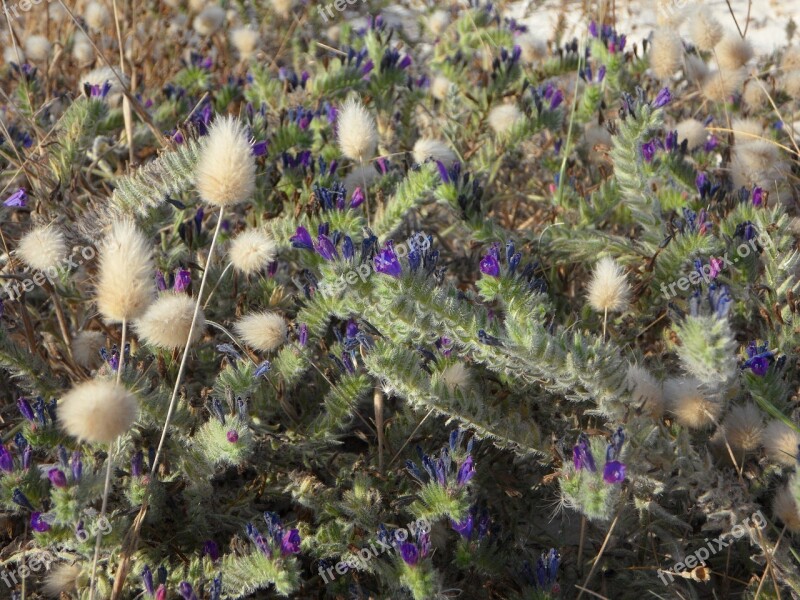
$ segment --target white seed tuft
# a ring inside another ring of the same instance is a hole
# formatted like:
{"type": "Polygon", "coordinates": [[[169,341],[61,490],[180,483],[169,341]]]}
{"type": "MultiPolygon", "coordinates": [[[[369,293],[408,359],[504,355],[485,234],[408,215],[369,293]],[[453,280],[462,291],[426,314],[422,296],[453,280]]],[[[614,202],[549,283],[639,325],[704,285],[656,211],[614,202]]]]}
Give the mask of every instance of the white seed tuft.
{"type": "Polygon", "coordinates": [[[51,45],[47,38],[41,35],[29,35],[25,42],[25,54],[28,60],[36,62],[45,62],[48,58],[51,49],[51,45]]]}
{"type": "Polygon", "coordinates": [[[235,325],[235,329],[238,334],[247,345],[255,349],[268,352],[276,349],[284,343],[287,335],[287,326],[283,317],[277,313],[265,311],[245,315],[235,325]]]}
{"type": "Polygon", "coordinates": [[[100,30],[105,28],[110,21],[110,15],[108,10],[102,3],[94,1],[87,4],[84,13],[84,18],[89,27],[95,30],[100,30]]]}
{"type": "Polygon", "coordinates": [[[764,431],[763,438],[763,443],[767,457],[773,461],[786,466],[793,466],[797,464],[800,451],[800,435],[792,428],[780,420],[773,420],[769,422],[764,431]]]}
{"type": "Polygon", "coordinates": [[[412,152],[415,163],[422,163],[431,158],[435,160],[440,161],[446,165],[452,164],[456,159],[455,153],[450,149],[446,143],[440,140],[431,138],[420,138],[415,144],[412,152]]]}
{"type": "Polygon", "coordinates": [[[106,380],[90,380],[76,386],[62,398],[58,405],[57,413],[60,425],[66,432],[79,440],[94,443],[110,443],[129,430],[138,417],[138,403],[136,397],[125,387],[106,380]]]}
{"type": "Polygon", "coordinates": [[[596,265],[588,286],[588,302],[597,312],[621,312],[628,306],[631,290],[623,268],[611,258],[605,256],[596,265]]]}
{"type": "Polygon", "coordinates": [[[196,170],[196,185],[201,197],[206,201],[219,207],[229,206],[249,199],[255,191],[256,164],[244,127],[238,119],[229,116],[217,118],[212,124],[201,151],[196,170]]]}
{"type": "Polygon", "coordinates": [[[203,36],[210,36],[217,32],[225,22],[226,16],[225,10],[216,5],[209,5],[202,10],[194,19],[192,23],[193,29],[199,34],[203,36]]]}
{"type": "MultiPolygon", "coordinates": [[[[195,308],[195,298],[182,293],[176,293],[168,292],[161,295],[134,324],[136,332],[145,343],[165,349],[180,349],[185,347],[187,342],[195,308]]],[[[197,342],[205,328],[205,319],[202,308],[198,313],[192,336],[191,343],[197,342]]]]}
{"type": "Polygon", "coordinates": [[[472,378],[469,369],[461,362],[457,362],[450,365],[442,371],[441,376],[442,380],[448,389],[452,392],[459,388],[463,393],[469,390],[472,384],[472,378]]]}
{"type": "Polygon", "coordinates": [[[773,513],[775,517],[783,523],[790,532],[795,533],[800,532],[800,512],[798,509],[798,505],[789,487],[783,487],[777,492],[773,501],[773,513]]]}
{"type": "Polygon", "coordinates": [[[628,389],[631,390],[631,398],[634,405],[641,408],[644,412],[657,419],[663,415],[664,409],[664,398],[663,387],[646,368],[633,364],[629,366],[627,374],[628,389]]]}
{"type": "Polygon", "coordinates": [[[60,230],[52,224],[35,228],[30,231],[19,241],[16,251],[17,256],[28,266],[36,270],[45,272],[49,270],[58,269],[66,257],[67,249],[65,238],[60,230]]]}
{"type": "Polygon", "coordinates": [[[91,369],[96,367],[101,363],[100,349],[106,344],[106,335],[98,331],[84,330],[75,335],[72,341],[72,349],[73,355],[77,364],[87,369],[91,369]]]}
{"type": "Polygon", "coordinates": [[[733,407],[725,418],[723,425],[723,429],[726,439],[733,448],[748,451],[752,451],[760,446],[764,429],[762,412],[754,405],[750,403],[733,407]]]}
{"type": "Polygon", "coordinates": [[[99,258],[98,281],[96,290],[98,310],[108,322],[120,322],[137,318],[143,313],[154,298],[155,292],[152,246],[132,221],[125,219],[113,222],[109,233],[100,245],[99,258]]]}
{"type": "Polygon", "coordinates": [[[232,44],[236,49],[242,59],[247,59],[255,52],[258,47],[260,38],[259,32],[249,27],[240,27],[233,30],[230,35],[230,39],[232,44]]]}
{"type": "Polygon", "coordinates": [[[710,14],[709,10],[704,6],[695,11],[694,17],[690,19],[689,26],[690,37],[695,46],[702,51],[711,51],[722,38],[723,34],[723,29],[721,23],[710,14]]]}
{"type": "Polygon", "coordinates": [[[249,229],[239,234],[231,243],[229,253],[230,260],[236,270],[246,275],[254,273],[264,268],[275,259],[277,252],[277,246],[272,238],[264,231],[257,229],[249,229]]]}
{"type": "Polygon", "coordinates": [[[664,395],[669,410],[676,416],[678,423],[691,429],[701,429],[712,425],[718,417],[722,409],[721,404],[708,397],[700,388],[700,384],[697,380],[690,378],[670,379],[664,383],[664,395]]]}
{"type": "Polygon", "coordinates": [[[653,35],[651,47],[649,53],[650,64],[654,74],[660,79],[668,79],[675,75],[678,70],[683,66],[683,45],[679,36],[670,29],[665,28],[656,31],[653,35]]]}
{"type": "Polygon", "coordinates": [[[371,158],[376,150],[378,139],[374,118],[364,106],[359,99],[350,98],[341,108],[337,122],[337,135],[340,150],[344,156],[354,161],[362,162],[371,158]]]}
{"type": "Polygon", "coordinates": [[[492,109],[488,117],[488,121],[489,125],[495,133],[500,134],[507,132],[523,120],[524,116],[522,112],[513,104],[502,104],[492,109]]]}
{"type": "Polygon", "coordinates": [[[714,54],[719,64],[720,69],[730,71],[736,70],[743,66],[753,57],[754,53],[752,46],[750,42],[736,34],[730,33],[724,36],[714,48],[714,54]]]}
{"type": "Polygon", "coordinates": [[[676,128],[677,134],[677,141],[680,145],[685,139],[687,142],[687,147],[690,151],[695,149],[704,144],[707,139],[707,132],[704,124],[696,119],[690,118],[677,124],[676,128]]]}

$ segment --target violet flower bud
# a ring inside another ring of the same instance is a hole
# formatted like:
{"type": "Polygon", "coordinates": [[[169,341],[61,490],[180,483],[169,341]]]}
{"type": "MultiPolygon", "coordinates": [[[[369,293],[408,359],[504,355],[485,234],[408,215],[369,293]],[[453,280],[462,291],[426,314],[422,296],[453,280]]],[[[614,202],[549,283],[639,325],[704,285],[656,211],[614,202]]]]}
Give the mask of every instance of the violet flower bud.
{"type": "Polygon", "coordinates": [[[56,487],[61,488],[65,488],[67,485],[67,481],[64,472],[57,468],[53,468],[48,471],[48,477],[52,484],[56,487]]]}

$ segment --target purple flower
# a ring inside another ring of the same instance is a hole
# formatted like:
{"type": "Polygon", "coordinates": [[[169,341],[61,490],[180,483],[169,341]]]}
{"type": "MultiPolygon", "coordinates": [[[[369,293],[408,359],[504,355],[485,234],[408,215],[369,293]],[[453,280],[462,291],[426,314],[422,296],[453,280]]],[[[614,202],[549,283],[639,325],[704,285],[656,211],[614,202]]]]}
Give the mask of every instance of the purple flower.
{"type": "Polygon", "coordinates": [[[137,477],[141,476],[143,468],[143,452],[140,450],[135,453],[132,457],[131,462],[131,477],[137,477]]]}
{"type": "Polygon", "coordinates": [[[158,291],[165,291],[168,287],[163,273],[159,270],[156,270],[155,279],[156,284],[158,291]]]}
{"type": "Polygon", "coordinates": [[[215,541],[211,540],[208,540],[203,543],[202,554],[204,556],[208,555],[212,562],[216,562],[220,557],[219,547],[215,541]]]}
{"type": "Polygon", "coordinates": [[[459,468],[457,475],[457,484],[460,488],[467,483],[475,476],[474,459],[469,455],[459,468]]]}
{"type": "Polygon", "coordinates": [[[573,461],[575,469],[578,471],[585,468],[591,472],[596,472],[596,467],[592,453],[589,444],[588,438],[585,434],[581,434],[577,445],[573,449],[573,461]]]}
{"type": "Polygon", "coordinates": [[[251,151],[254,156],[259,157],[264,155],[267,153],[268,145],[268,141],[258,141],[253,143],[251,147],[251,151]]]}
{"type": "Polygon", "coordinates": [[[654,139],[649,141],[641,145],[641,151],[645,162],[650,163],[653,159],[655,155],[656,149],[656,145],[654,139]]]}
{"type": "Polygon", "coordinates": [[[291,529],[283,534],[280,542],[282,555],[285,556],[292,554],[296,554],[300,552],[301,538],[298,529],[291,529]]]}
{"type": "Polygon", "coordinates": [[[696,187],[702,198],[709,194],[711,189],[711,183],[706,173],[701,171],[697,176],[695,181],[696,187]]]}
{"type": "Polygon", "coordinates": [[[314,243],[314,248],[320,256],[321,256],[327,261],[338,260],[339,256],[335,246],[331,238],[326,235],[320,234],[316,243],[314,243]]]}
{"type": "Polygon", "coordinates": [[[179,585],[178,591],[184,600],[197,600],[197,597],[193,590],[192,586],[186,581],[182,581],[179,585]]]}
{"type": "Polygon", "coordinates": [[[713,135],[704,143],[704,151],[709,152],[713,151],[718,145],[718,141],[717,136],[713,135]]]}
{"type": "Polygon", "coordinates": [[[402,273],[402,269],[397,257],[393,248],[393,243],[391,240],[386,242],[383,249],[375,255],[373,262],[375,270],[378,272],[389,275],[395,278],[399,278],[402,273]]]}
{"type": "Polygon", "coordinates": [[[34,531],[42,533],[48,531],[50,528],[50,524],[45,521],[42,517],[42,513],[34,511],[31,515],[31,519],[30,521],[31,527],[34,531]]]}
{"type": "Polygon", "coordinates": [[[753,191],[752,202],[753,206],[759,207],[763,204],[764,200],[764,190],[760,187],[755,187],[753,191]]]}
{"type": "Polygon", "coordinates": [[[668,152],[670,152],[677,148],[678,144],[677,143],[677,129],[672,131],[668,132],[665,138],[665,147],[668,152]]]}
{"type": "Polygon", "coordinates": [[[33,450],[31,446],[27,445],[23,451],[22,456],[22,466],[23,470],[29,470],[31,462],[33,450]]]}
{"type": "Polygon", "coordinates": [[[360,187],[356,187],[352,194],[350,204],[350,208],[354,209],[361,205],[365,200],[365,196],[363,191],[360,187]]]}
{"type": "Polygon", "coordinates": [[[598,70],[597,78],[597,82],[599,83],[603,81],[607,70],[605,65],[602,65],[598,70]]]}
{"type": "Polygon", "coordinates": [[[9,207],[25,207],[28,196],[24,188],[20,187],[19,189],[10,196],[3,202],[4,206],[9,207]]]}
{"type": "Polygon", "coordinates": [[[714,280],[719,274],[721,272],[724,265],[722,259],[712,257],[709,262],[709,277],[714,280]]]}
{"type": "Polygon", "coordinates": [[[349,260],[353,258],[355,251],[354,245],[352,240],[349,236],[345,235],[342,246],[343,251],[343,255],[346,260],[349,260]]]}
{"type": "Polygon", "coordinates": [[[299,328],[298,341],[301,346],[306,346],[308,338],[308,327],[306,323],[302,323],[299,328]]]}
{"type": "Polygon", "coordinates": [[[660,90],[655,99],[651,104],[652,108],[657,109],[662,107],[668,104],[671,100],[671,96],[669,88],[665,87],[660,90]]]}
{"type": "Polygon", "coordinates": [[[613,484],[622,482],[625,478],[626,474],[626,468],[624,464],[618,461],[609,461],[605,465],[603,473],[603,478],[606,483],[613,484]]]}
{"type": "Polygon", "coordinates": [[[314,250],[314,247],[312,239],[307,229],[302,226],[298,226],[295,234],[289,240],[294,248],[300,248],[310,250],[314,250]]]}
{"type": "Polygon", "coordinates": [[[498,260],[494,254],[490,252],[480,261],[480,270],[483,274],[498,278],[500,274],[500,268],[498,260]]]}
{"type": "Polygon", "coordinates": [[[74,451],[71,460],[71,468],[73,481],[78,482],[82,479],[82,466],[81,455],[80,451],[74,451]]]}
{"type": "Polygon", "coordinates": [[[771,363],[774,359],[774,354],[768,350],[766,344],[759,346],[754,342],[750,342],[747,346],[746,351],[748,358],[742,366],[742,369],[750,369],[753,374],[759,377],[765,376],[771,363]]]}
{"type": "Polygon", "coordinates": [[[233,443],[237,443],[239,439],[239,436],[238,431],[234,430],[229,430],[226,435],[227,441],[233,444],[233,443]]]}
{"type": "Polygon", "coordinates": [[[65,474],[59,469],[53,468],[48,471],[48,477],[54,486],[60,488],[64,488],[67,486],[67,482],[65,474]]]}
{"type": "Polygon", "coordinates": [[[564,96],[561,90],[555,90],[550,100],[550,109],[554,110],[564,101],[564,96]]]}
{"type": "Polygon", "coordinates": [[[412,543],[406,542],[401,545],[400,550],[401,556],[404,562],[408,565],[413,567],[418,563],[420,558],[418,549],[416,545],[412,543]]]}
{"type": "Polygon", "coordinates": [[[598,32],[597,23],[593,20],[592,20],[589,25],[589,31],[590,35],[594,38],[598,38],[598,32]]]}
{"type": "Polygon", "coordinates": [[[173,289],[177,293],[185,291],[191,284],[191,274],[189,270],[182,268],[177,271],[174,284],[173,289]]]}
{"type": "Polygon", "coordinates": [[[18,407],[22,415],[26,420],[30,421],[34,421],[35,418],[33,410],[30,404],[26,398],[20,397],[17,402],[18,407]]]}
{"type": "Polygon", "coordinates": [[[154,587],[152,571],[148,565],[145,565],[142,571],[142,577],[145,591],[150,597],[154,597],[154,587]]]}
{"type": "Polygon", "coordinates": [[[467,518],[461,522],[457,522],[451,519],[451,527],[456,531],[464,538],[468,540],[470,539],[472,533],[474,522],[472,514],[468,514],[467,518]]]}
{"type": "Polygon", "coordinates": [[[11,473],[14,469],[13,457],[9,450],[0,442],[0,470],[11,473]]]}

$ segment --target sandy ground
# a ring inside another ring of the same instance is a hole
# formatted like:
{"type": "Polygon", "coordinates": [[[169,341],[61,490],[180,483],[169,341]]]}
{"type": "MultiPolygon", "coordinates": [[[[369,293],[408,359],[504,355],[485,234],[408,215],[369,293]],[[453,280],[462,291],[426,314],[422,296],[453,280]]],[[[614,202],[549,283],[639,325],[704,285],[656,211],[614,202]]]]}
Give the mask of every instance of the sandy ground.
{"type": "MultiPolygon", "coordinates": [[[[693,10],[702,5],[709,8],[725,27],[736,33],[736,27],[727,4],[724,0],[708,0],[702,3],[695,0],[676,0],[660,3],[653,0],[616,0],[617,31],[628,34],[630,39],[637,41],[647,37],[658,24],[658,4],[668,7],[662,10],[663,15],[667,11],[676,16],[690,17],[693,10]]],[[[753,0],[746,36],[758,53],[768,53],[787,42],[786,28],[792,16],[800,28],[800,0],[753,0]]],[[[565,12],[568,37],[578,36],[585,33],[587,25],[581,7],[583,2],[570,2],[563,0],[521,0],[513,5],[512,16],[523,21],[536,33],[546,39],[552,35],[560,13],[565,12]],[[565,6],[575,7],[564,11],[565,6]]],[[[748,0],[731,0],[730,4],[742,29],[747,21],[748,0]]],[[[680,28],[681,33],[686,33],[687,23],[685,19],[680,28]]],[[[796,33],[795,42],[800,37],[796,33]]]]}

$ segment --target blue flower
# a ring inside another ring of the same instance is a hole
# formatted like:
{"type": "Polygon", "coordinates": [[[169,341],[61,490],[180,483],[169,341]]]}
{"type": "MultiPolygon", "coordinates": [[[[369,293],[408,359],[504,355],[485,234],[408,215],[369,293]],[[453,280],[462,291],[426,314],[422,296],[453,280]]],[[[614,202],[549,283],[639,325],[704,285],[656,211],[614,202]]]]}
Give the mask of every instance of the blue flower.
{"type": "Polygon", "coordinates": [[[311,237],[307,229],[302,226],[298,226],[295,235],[291,236],[290,241],[293,247],[310,250],[314,250],[314,245],[311,237]]]}
{"type": "Polygon", "coordinates": [[[142,576],[145,592],[151,597],[153,597],[155,593],[152,571],[148,565],[145,565],[142,571],[142,576]]]}
{"type": "Polygon", "coordinates": [[[457,484],[460,488],[467,483],[475,476],[474,459],[469,455],[460,467],[457,474],[457,484]]]}
{"type": "Polygon", "coordinates": [[[300,552],[301,538],[298,529],[291,529],[283,534],[281,541],[281,552],[284,557],[291,554],[296,554],[300,552]]]}
{"type": "Polygon", "coordinates": [[[82,467],[81,452],[77,450],[73,452],[71,459],[71,465],[72,477],[74,482],[80,482],[82,478],[82,467]]]}
{"type": "Polygon", "coordinates": [[[653,160],[655,156],[656,148],[655,140],[651,140],[641,145],[641,151],[645,162],[649,163],[653,160]]]}
{"type": "Polygon", "coordinates": [[[4,206],[9,207],[25,207],[27,200],[28,196],[26,190],[21,187],[3,202],[4,206]]]}
{"type": "Polygon", "coordinates": [[[494,277],[499,277],[500,273],[500,266],[497,257],[490,252],[480,261],[480,271],[484,274],[494,277]]]}
{"type": "Polygon", "coordinates": [[[451,520],[451,527],[457,532],[465,539],[469,540],[471,536],[473,529],[474,523],[473,516],[470,511],[464,520],[460,522],[454,521],[456,520],[451,520]]]}
{"type": "Polygon", "coordinates": [[[356,187],[351,197],[350,204],[350,208],[354,209],[361,205],[365,200],[365,195],[361,187],[356,187]]]}
{"type": "Polygon", "coordinates": [[[212,540],[206,540],[203,545],[201,553],[202,556],[208,556],[212,562],[216,562],[220,557],[220,553],[219,548],[216,542],[212,540]]]}
{"type": "Polygon", "coordinates": [[[586,469],[591,472],[596,472],[596,467],[590,447],[588,437],[584,434],[580,434],[578,442],[573,449],[573,463],[576,470],[586,469]]]}
{"type": "Polygon", "coordinates": [[[20,397],[17,402],[18,407],[22,415],[26,420],[30,421],[34,421],[35,417],[34,416],[33,410],[28,400],[24,397],[20,397]]]}
{"type": "Polygon", "coordinates": [[[604,481],[610,484],[619,483],[625,479],[626,472],[626,468],[624,464],[618,461],[610,461],[605,464],[603,475],[604,481]]]}
{"type": "Polygon", "coordinates": [[[256,370],[254,374],[254,379],[258,379],[268,373],[271,367],[270,361],[266,360],[257,366],[256,370]]]}
{"type": "Polygon", "coordinates": [[[7,448],[0,442],[0,470],[11,473],[14,469],[14,465],[13,456],[7,448]]]}
{"type": "Polygon", "coordinates": [[[742,365],[741,369],[750,369],[753,374],[759,377],[765,376],[769,367],[774,361],[774,354],[767,349],[767,344],[758,345],[753,340],[747,346],[746,351],[748,358],[742,365]]]}
{"type": "Polygon", "coordinates": [[[393,248],[393,243],[391,240],[386,242],[383,249],[374,256],[373,261],[374,267],[376,271],[398,279],[402,273],[402,269],[395,252],[393,248]]]}
{"type": "Polygon", "coordinates": [[[31,528],[35,531],[41,533],[48,531],[50,529],[50,525],[43,517],[41,512],[34,511],[31,515],[31,521],[30,519],[31,528]]]}
{"type": "Polygon", "coordinates": [[[669,88],[665,87],[660,90],[655,99],[651,104],[652,108],[656,109],[661,108],[666,105],[672,100],[669,88]]]}
{"type": "Polygon", "coordinates": [[[60,488],[64,488],[67,486],[67,482],[65,474],[61,470],[56,468],[53,468],[48,471],[48,477],[52,484],[56,487],[60,488]]]}
{"type": "Polygon", "coordinates": [[[191,284],[191,274],[189,270],[184,268],[180,268],[177,272],[175,278],[173,289],[174,292],[179,293],[185,291],[191,284]]]}
{"type": "Polygon", "coordinates": [[[178,591],[184,600],[197,600],[197,597],[193,590],[192,585],[185,581],[182,581],[179,585],[178,591]]]}
{"type": "Polygon", "coordinates": [[[408,565],[413,567],[419,562],[420,554],[418,549],[416,545],[410,542],[406,542],[401,545],[400,550],[401,556],[404,562],[408,565]]]}
{"type": "Polygon", "coordinates": [[[331,238],[324,234],[319,234],[317,240],[313,245],[318,254],[327,261],[339,260],[339,255],[331,238]]]}

